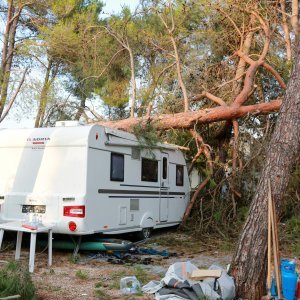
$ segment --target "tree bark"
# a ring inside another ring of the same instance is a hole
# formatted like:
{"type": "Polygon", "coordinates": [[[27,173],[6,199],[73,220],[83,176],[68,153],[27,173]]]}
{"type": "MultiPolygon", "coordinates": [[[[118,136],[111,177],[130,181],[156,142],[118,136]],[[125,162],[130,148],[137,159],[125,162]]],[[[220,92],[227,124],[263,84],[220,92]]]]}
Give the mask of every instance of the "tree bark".
{"type": "MultiPolygon", "coordinates": [[[[131,96],[131,100],[130,117],[134,118],[135,105],[136,97],[136,87],[135,68],[134,55],[130,44],[128,40],[128,36],[125,35],[126,30],[123,30],[123,35],[119,34],[110,27],[106,26],[100,26],[104,28],[109,35],[116,39],[116,40],[122,47],[128,51],[129,56],[130,60],[131,80],[131,92],[132,92],[131,96]]],[[[113,57],[107,66],[108,66],[115,56],[114,54],[113,57]]],[[[116,53],[116,54],[123,50],[121,49],[116,53]]],[[[107,68],[105,67],[104,71],[107,68]]],[[[103,72],[102,70],[101,75],[103,72]]],[[[125,25],[126,27],[126,22],[125,25]]]]}
{"type": "Polygon", "coordinates": [[[290,36],[289,29],[288,27],[286,13],[285,0],[280,0],[280,2],[282,13],[282,22],[284,33],[284,38],[286,46],[286,50],[287,58],[288,61],[291,61],[292,57],[292,53],[290,36]]]}
{"type": "Polygon", "coordinates": [[[0,114],[1,116],[6,102],[10,76],[14,48],[15,46],[15,36],[18,22],[19,18],[19,12],[15,15],[15,8],[11,2],[9,4],[8,16],[7,21],[5,36],[4,46],[1,64],[2,66],[1,86],[0,109],[0,114]],[[5,58],[4,56],[5,53],[5,58]]]}
{"type": "Polygon", "coordinates": [[[40,97],[40,101],[38,110],[35,121],[35,128],[41,127],[43,122],[43,118],[45,110],[45,105],[46,107],[48,93],[50,85],[49,82],[50,78],[50,74],[52,67],[53,62],[52,59],[50,59],[47,67],[44,81],[40,97]]]}
{"type": "Polygon", "coordinates": [[[298,45],[299,35],[299,16],[298,18],[299,10],[299,5],[298,0],[292,0],[292,10],[291,25],[292,25],[295,36],[295,45],[298,45]]]}
{"type": "MultiPolygon", "coordinates": [[[[198,124],[206,124],[219,121],[237,119],[248,114],[261,114],[279,111],[282,101],[280,100],[275,100],[268,103],[264,103],[245,106],[221,106],[209,109],[172,114],[165,114],[151,118],[151,122],[155,128],[162,130],[172,128],[177,129],[184,128],[188,129],[193,127],[198,124]]],[[[97,122],[98,124],[127,131],[132,131],[133,127],[140,124],[149,122],[149,118],[130,118],[116,121],[105,121],[97,122]]]]}
{"type": "MultiPolygon", "coordinates": [[[[5,29],[3,45],[1,61],[0,80],[0,115],[2,118],[4,107],[7,101],[7,97],[12,65],[15,49],[15,40],[17,27],[21,13],[23,9],[25,4],[23,5],[19,4],[17,8],[14,5],[14,1],[10,0],[8,3],[8,10],[7,14],[6,27],[5,29]]],[[[8,112],[6,112],[5,117],[8,112]]]]}
{"type": "Polygon", "coordinates": [[[239,297],[250,300],[261,299],[265,292],[267,252],[267,207],[268,181],[270,178],[272,189],[272,194],[277,210],[277,214],[279,214],[283,196],[288,184],[289,177],[300,149],[300,102],[298,96],[300,92],[300,54],[298,45],[298,53],[292,74],[288,84],[285,96],[271,140],[267,148],[265,162],[257,189],[251,204],[249,214],[240,237],[237,249],[232,262],[232,275],[236,278],[237,292],[239,297]]]}
{"type": "Polygon", "coordinates": [[[133,118],[134,118],[135,105],[136,97],[136,84],[135,73],[135,69],[134,56],[131,48],[127,40],[127,48],[126,48],[128,51],[130,59],[131,79],[131,93],[132,91],[131,100],[131,108],[130,117],[133,118]]]}
{"type": "Polygon", "coordinates": [[[173,48],[174,52],[174,55],[171,55],[174,57],[176,66],[177,77],[179,85],[183,95],[184,109],[185,113],[189,111],[189,100],[185,84],[184,83],[182,76],[182,69],[181,60],[179,55],[178,48],[175,38],[174,39],[175,24],[173,12],[173,8],[170,0],[168,3],[169,11],[170,9],[171,26],[167,24],[167,22],[163,17],[160,12],[159,13],[156,9],[156,12],[158,16],[162,22],[169,35],[173,48]]]}
{"type": "MultiPolygon", "coordinates": [[[[235,80],[233,83],[233,94],[236,98],[241,91],[242,89],[243,80],[243,76],[245,72],[246,68],[246,62],[241,56],[240,58],[236,69],[235,80]]],[[[252,29],[252,27],[255,22],[255,16],[251,14],[249,27],[249,31],[246,35],[245,39],[243,43],[242,49],[240,49],[244,54],[248,56],[250,52],[252,42],[253,38],[254,32],[252,29]]]]}
{"type": "Polygon", "coordinates": [[[25,80],[25,77],[27,72],[29,68],[27,67],[24,71],[20,81],[18,85],[18,86],[14,92],[14,93],[10,98],[10,99],[2,113],[0,118],[0,122],[1,122],[5,119],[9,112],[16,99],[17,95],[18,95],[25,80]]]}
{"type": "Polygon", "coordinates": [[[179,84],[183,95],[184,105],[184,110],[185,112],[189,111],[189,100],[186,88],[184,83],[183,80],[181,72],[182,72],[181,63],[177,47],[176,42],[173,36],[174,35],[170,35],[170,38],[173,46],[175,59],[176,65],[177,75],[179,84]]]}
{"type": "Polygon", "coordinates": [[[75,120],[79,121],[84,112],[86,105],[86,99],[83,95],[84,98],[81,98],[80,105],[77,112],[75,116],[75,120]]]}
{"type": "Polygon", "coordinates": [[[11,22],[8,22],[11,20],[13,12],[13,5],[12,0],[10,0],[9,2],[8,0],[8,5],[7,18],[6,27],[3,39],[2,60],[1,58],[1,75],[0,86],[2,86],[3,74],[7,57],[8,48],[9,36],[11,26],[11,22]]]}

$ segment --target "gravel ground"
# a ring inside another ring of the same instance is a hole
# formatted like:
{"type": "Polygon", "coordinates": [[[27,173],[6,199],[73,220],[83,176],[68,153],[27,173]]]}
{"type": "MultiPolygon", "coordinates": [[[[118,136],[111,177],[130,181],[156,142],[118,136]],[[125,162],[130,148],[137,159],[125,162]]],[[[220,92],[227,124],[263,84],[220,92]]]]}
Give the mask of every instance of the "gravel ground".
{"type": "MultiPolygon", "coordinates": [[[[176,252],[178,256],[166,259],[160,256],[150,256],[153,262],[148,265],[137,264],[133,263],[120,265],[107,262],[107,258],[97,257],[91,260],[92,254],[80,253],[80,259],[75,263],[72,257],[72,251],[53,250],[53,264],[51,268],[47,268],[47,251],[41,252],[37,251],[35,266],[35,271],[32,276],[37,292],[37,299],[51,299],[55,300],[64,299],[101,299],[105,300],[114,299],[153,299],[153,297],[148,295],[143,295],[125,296],[120,293],[119,288],[119,282],[122,277],[136,275],[143,285],[151,280],[160,280],[164,275],[169,266],[173,263],[179,261],[185,261],[189,260],[194,264],[200,268],[207,268],[213,263],[218,263],[225,268],[230,263],[232,251],[228,250],[225,243],[221,243],[212,246],[208,243],[204,245],[190,237],[184,234],[180,234],[173,231],[164,231],[155,234],[154,238],[151,239],[140,247],[150,247],[160,250],[166,250],[172,252],[176,252]]],[[[0,267],[4,262],[14,258],[14,250],[6,250],[0,253],[0,267]]],[[[21,253],[21,260],[28,264],[28,248],[24,247],[21,253]]],[[[138,258],[143,258],[146,256],[138,256],[138,258]]]]}

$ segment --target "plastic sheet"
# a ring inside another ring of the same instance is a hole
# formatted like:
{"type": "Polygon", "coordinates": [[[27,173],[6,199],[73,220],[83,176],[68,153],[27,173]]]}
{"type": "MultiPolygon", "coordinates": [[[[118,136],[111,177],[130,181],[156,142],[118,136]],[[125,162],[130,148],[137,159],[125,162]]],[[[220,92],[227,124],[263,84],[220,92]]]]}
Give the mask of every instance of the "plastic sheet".
{"type": "Polygon", "coordinates": [[[170,266],[164,277],[161,281],[152,281],[141,288],[144,293],[155,294],[155,300],[164,300],[166,299],[171,300],[194,299],[194,296],[199,297],[200,292],[206,299],[215,300],[221,299],[226,300],[234,299],[235,295],[235,285],[232,277],[230,277],[224,269],[217,265],[213,265],[208,269],[215,270],[221,269],[222,271],[221,277],[217,279],[207,279],[203,281],[194,281],[189,279],[191,273],[198,268],[188,261],[186,262],[177,262],[170,266]]]}

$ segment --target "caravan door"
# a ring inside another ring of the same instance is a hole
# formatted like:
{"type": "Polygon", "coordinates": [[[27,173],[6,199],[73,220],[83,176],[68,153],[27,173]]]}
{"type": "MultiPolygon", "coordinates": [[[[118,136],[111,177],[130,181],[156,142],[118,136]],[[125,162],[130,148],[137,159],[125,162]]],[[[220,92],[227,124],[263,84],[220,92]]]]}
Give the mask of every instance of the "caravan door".
{"type": "Polygon", "coordinates": [[[160,190],[160,209],[159,218],[160,222],[166,222],[168,219],[169,197],[169,187],[170,189],[169,182],[169,157],[167,153],[162,153],[161,159],[160,190]]]}

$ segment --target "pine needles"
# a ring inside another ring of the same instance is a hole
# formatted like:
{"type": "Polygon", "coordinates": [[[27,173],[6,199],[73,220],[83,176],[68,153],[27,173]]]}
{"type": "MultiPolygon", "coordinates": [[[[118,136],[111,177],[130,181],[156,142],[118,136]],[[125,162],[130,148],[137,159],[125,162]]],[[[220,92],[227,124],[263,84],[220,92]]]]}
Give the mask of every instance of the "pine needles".
{"type": "Polygon", "coordinates": [[[28,300],[36,299],[35,296],[35,288],[30,275],[28,268],[23,265],[19,262],[15,261],[10,261],[12,262],[7,263],[4,267],[0,269],[0,297],[6,297],[16,295],[20,295],[21,299],[28,300]]]}

